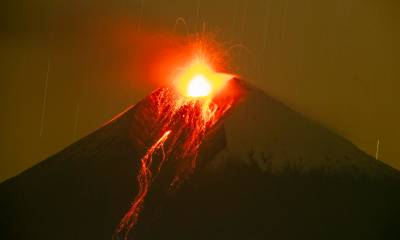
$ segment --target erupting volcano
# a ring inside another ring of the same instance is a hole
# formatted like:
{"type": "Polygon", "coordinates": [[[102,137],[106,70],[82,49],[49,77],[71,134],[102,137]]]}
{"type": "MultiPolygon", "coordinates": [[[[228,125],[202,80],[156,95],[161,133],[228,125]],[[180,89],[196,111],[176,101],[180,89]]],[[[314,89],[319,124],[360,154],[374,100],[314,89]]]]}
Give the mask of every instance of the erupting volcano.
{"type": "Polygon", "coordinates": [[[350,239],[398,239],[400,226],[400,172],[368,155],[342,137],[297,113],[241,79],[221,72],[200,53],[181,66],[169,83],[153,92],[97,130],[51,157],[0,185],[0,239],[83,239],[132,239],[136,240],[181,239],[201,240],[206,239],[350,239]]]}
{"type": "Polygon", "coordinates": [[[126,240],[130,230],[138,220],[140,212],[144,204],[146,196],[152,183],[158,172],[162,170],[162,167],[165,161],[176,161],[176,167],[175,172],[169,182],[169,189],[172,190],[178,186],[183,180],[191,175],[195,169],[200,147],[206,134],[224,115],[237,100],[237,96],[229,94],[229,88],[221,95],[226,96],[222,99],[214,98],[234,76],[228,74],[214,72],[204,59],[198,57],[179,73],[172,87],[166,87],[154,92],[151,96],[152,109],[157,109],[153,114],[154,128],[154,132],[150,134],[156,136],[160,135],[159,139],[153,144],[148,149],[140,161],[141,166],[138,173],[137,178],[139,189],[138,193],[131,205],[131,207],[123,218],[116,231],[115,238],[122,234],[126,240]],[[161,151],[161,159],[157,161],[153,161],[153,157],[159,152],[157,151],[161,151]]]}

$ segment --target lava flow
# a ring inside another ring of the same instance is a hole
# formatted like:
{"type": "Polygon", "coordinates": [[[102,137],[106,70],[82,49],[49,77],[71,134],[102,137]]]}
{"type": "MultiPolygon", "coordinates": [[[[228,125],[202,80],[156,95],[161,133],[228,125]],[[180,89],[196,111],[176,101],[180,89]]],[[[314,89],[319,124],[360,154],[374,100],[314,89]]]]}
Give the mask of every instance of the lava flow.
{"type": "Polygon", "coordinates": [[[156,91],[147,98],[150,105],[146,110],[151,109],[152,135],[157,136],[157,140],[148,149],[141,160],[137,177],[138,187],[138,192],[128,211],[122,219],[114,235],[115,240],[121,237],[127,239],[130,231],[137,222],[141,211],[145,203],[145,199],[156,176],[162,169],[163,163],[168,162],[172,167],[172,173],[165,184],[166,192],[176,189],[179,185],[193,173],[197,163],[199,150],[208,130],[212,128],[230,108],[237,98],[227,97],[218,100],[214,99],[221,91],[233,75],[214,72],[211,67],[200,58],[196,58],[178,75],[173,87],[165,87],[156,91]],[[155,156],[162,158],[157,161],[152,161],[155,156]]]}
{"type": "MultiPolygon", "coordinates": [[[[140,170],[137,178],[139,186],[139,190],[137,195],[134,200],[130,209],[125,215],[121,221],[121,223],[117,231],[119,233],[125,228],[131,229],[137,220],[140,210],[142,207],[145,196],[146,197],[152,178],[153,174],[149,168],[152,164],[154,152],[160,148],[163,148],[163,144],[167,139],[171,131],[166,131],[161,137],[158,141],[151,146],[143,157],[140,162],[140,170]]],[[[162,158],[161,163],[165,160],[165,153],[162,158]]],[[[127,234],[130,232],[128,231],[125,233],[127,234]]],[[[124,237],[127,238],[127,235],[124,237]]]]}

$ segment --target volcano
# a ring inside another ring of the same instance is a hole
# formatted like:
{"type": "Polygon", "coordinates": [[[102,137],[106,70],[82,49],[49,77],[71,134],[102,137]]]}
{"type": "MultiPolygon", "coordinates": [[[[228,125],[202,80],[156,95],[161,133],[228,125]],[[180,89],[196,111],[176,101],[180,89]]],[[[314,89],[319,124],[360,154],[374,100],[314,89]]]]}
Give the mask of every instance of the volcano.
{"type": "Polygon", "coordinates": [[[198,103],[169,104],[173,94],[167,86],[157,90],[91,134],[15,177],[0,184],[0,239],[228,239],[400,239],[400,172],[368,155],[340,136],[295,112],[262,92],[238,79],[234,79],[226,86],[227,90],[216,96],[205,111],[198,103]]]}

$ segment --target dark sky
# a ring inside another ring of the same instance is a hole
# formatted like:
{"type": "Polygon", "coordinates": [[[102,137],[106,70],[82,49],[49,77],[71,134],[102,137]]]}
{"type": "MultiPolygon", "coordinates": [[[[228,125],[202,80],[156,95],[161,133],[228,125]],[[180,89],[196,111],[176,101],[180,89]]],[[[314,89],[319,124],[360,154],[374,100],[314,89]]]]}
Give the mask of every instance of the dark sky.
{"type": "Polygon", "coordinates": [[[96,129],[112,117],[140,99],[160,84],[147,73],[171,46],[176,47],[187,33],[191,34],[202,29],[212,34],[226,47],[234,46],[229,52],[232,71],[241,75],[247,80],[288,105],[295,110],[317,121],[345,137],[375,157],[378,138],[380,143],[379,159],[399,169],[400,104],[400,2],[393,0],[342,0],[332,1],[310,0],[195,0],[191,1],[151,0],[21,0],[17,1],[7,0],[0,3],[1,36],[0,40],[1,62],[0,94],[2,114],[0,125],[0,181],[12,176],[40,161],[96,129]]]}

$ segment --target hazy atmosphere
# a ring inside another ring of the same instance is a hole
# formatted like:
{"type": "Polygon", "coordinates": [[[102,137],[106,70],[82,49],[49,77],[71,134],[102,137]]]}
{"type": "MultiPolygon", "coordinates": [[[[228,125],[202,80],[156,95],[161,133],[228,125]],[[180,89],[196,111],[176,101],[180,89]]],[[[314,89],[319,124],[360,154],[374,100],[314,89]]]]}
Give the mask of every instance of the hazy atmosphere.
{"type": "Polygon", "coordinates": [[[168,49],[176,46],[188,34],[199,32],[210,33],[229,50],[230,65],[228,69],[298,112],[337,132],[373,156],[400,170],[399,148],[400,130],[400,96],[398,92],[400,88],[400,2],[393,0],[343,0],[331,1],[309,0],[261,0],[199,1],[117,0],[113,1],[97,0],[39,0],[22,0],[1,2],[1,67],[0,97],[2,110],[0,148],[0,182],[30,167],[91,132],[168,80],[154,80],[156,74],[151,69],[168,49]]]}

